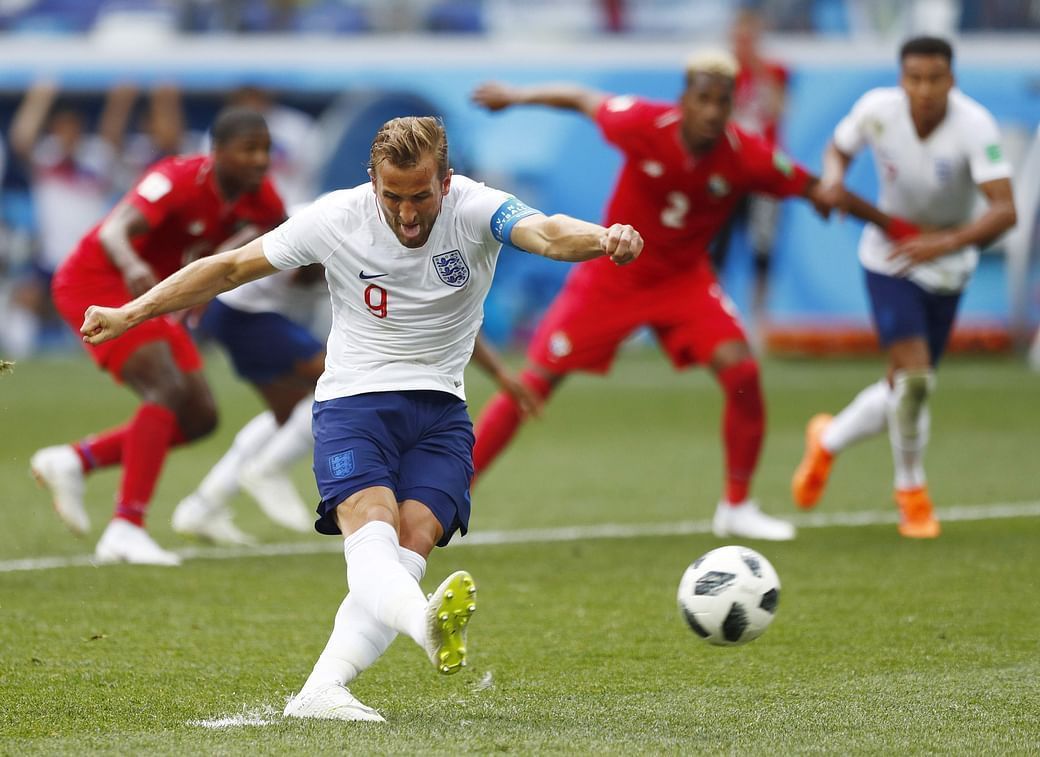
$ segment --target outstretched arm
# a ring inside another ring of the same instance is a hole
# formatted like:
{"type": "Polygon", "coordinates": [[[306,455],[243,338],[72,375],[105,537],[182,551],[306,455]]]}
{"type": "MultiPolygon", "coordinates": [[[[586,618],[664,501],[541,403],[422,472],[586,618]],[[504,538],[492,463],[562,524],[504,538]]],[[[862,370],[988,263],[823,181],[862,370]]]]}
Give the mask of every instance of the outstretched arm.
{"type": "Polygon", "coordinates": [[[207,302],[222,292],[227,291],[249,281],[273,274],[278,270],[267,259],[263,252],[262,239],[257,239],[240,248],[199,259],[172,275],[132,301],[118,308],[92,306],[86,310],[84,322],[80,330],[85,341],[95,345],[115,338],[130,328],[150,318],[187,308],[207,302]]]}
{"type": "Polygon", "coordinates": [[[34,84],[23,98],[13,119],[9,134],[11,151],[22,160],[29,161],[32,156],[33,149],[43,130],[46,119],[58,95],[57,85],[50,81],[44,80],[34,84]]]}
{"type": "Polygon", "coordinates": [[[560,214],[549,216],[534,214],[521,219],[515,223],[510,234],[510,242],[516,247],[551,259],[569,262],[579,262],[605,255],[618,265],[628,264],[637,258],[643,247],[643,240],[640,234],[629,225],[615,224],[608,228],[560,214]]]}
{"type": "Polygon", "coordinates": [[[835,209],[869,223],[876,225],[892,239],[897,241],[917,235],[920,231],[919,227],[897,216],[889,215],[858,195],[840,187],[836,199],[829,196],[823,181],[812,179],[806,187],[804,196],[811,201],[819,214],[827,219],[831,210],[835,209]]]}
{"type": "Polygon", "coordinates": [[[477,87],[472,94],[471,98],[474,103],[491,111],[498,111],[516,105],[538,105],[579,112],[593,119],[599,107],[609,95],[605,93],[572,84],[563,83],[516,87],[496,82],[488,82],[477,87]]]}
{"type": "Polygon", "coordinates": [[[106,96],[104,108],[100,117],[98,130],[99,136],[103,139],[117,152],[121,149],[135,100],[137,96],[137,88],[130,84],[120,84],[113,87],[106,96]]]}
{"type": "Polygon", "coordinates": [[[149,119],[151,136],[156,150],[160,155],[172,155],[180,152],[185,130],[183,109],[179,90],[176,85],[168,83],[156,86],[151,93],[149,105],[149,119]]]}
{"type": "Polygon", "coordinates": [[[893,248],[889,258],[905,261],[908,266],[925,262],[972,245],[984,246],[993,242],[1002,234],[1014,226],[1017,219],[1013,198],[1012,185],[1010,179],[997,179],[978,185],[988,204],[987,210],[976,219],[957,227],[931,231],[901,242],[893,248]]]}
{"type": "Polygon", "coordinates": [[[847,195],[844,185],[844,178],[853,157],[838,149],[834,142],[830,141],[825,149],[823,157],[823,171],[817,182],[810,185],[806,194],[820,213],[825,217],[834,209],[847,210],[843,206],[847,200],[847,195]]]}

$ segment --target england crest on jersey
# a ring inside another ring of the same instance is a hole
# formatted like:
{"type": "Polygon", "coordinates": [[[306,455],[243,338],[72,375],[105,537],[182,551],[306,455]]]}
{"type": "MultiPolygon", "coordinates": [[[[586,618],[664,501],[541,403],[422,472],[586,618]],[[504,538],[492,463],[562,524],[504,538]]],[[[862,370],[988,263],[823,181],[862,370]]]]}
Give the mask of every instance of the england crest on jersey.
{"type": "Polygon", "coordinates": [[[459,250],[453,250],[436,255],[432,257],[438,277],[446,284],[453,287],[461,287],[466,284],[470,276],[470,271],[464,258],[459,250]]]}

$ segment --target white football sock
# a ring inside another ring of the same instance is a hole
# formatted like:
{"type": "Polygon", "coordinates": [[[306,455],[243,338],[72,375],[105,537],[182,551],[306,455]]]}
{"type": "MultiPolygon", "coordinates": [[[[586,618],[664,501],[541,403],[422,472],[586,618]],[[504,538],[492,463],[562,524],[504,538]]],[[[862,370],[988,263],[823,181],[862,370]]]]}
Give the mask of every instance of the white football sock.
{"type": "Polygon", "coordinates": [[[259,451],[254,460],[260,470],[282,473],[287,472],[290,467],[304,457],[309,455],[313,448],[312,419],[313,396],[300,400],[284,424],[276,430],[271,438],[259,451]]]}
{"type": "Polygon", "coordinates": [[[878,434],[884,429],[887,422],[887,404],[891,390],[886,380],[882,379],[864,389],[843,409],[828,424],[821,437],[821,442],[826,451],[836,454],[862,439],[878,434]]]}
{"type": "Polygon", "coordinates": [[[357,596],[358,601],[374,618],[397,632],[406,634],[424,648],[426,637],[426,611],[427,601],[416,580],[400,561],[398,535],[389,523],[376,521],[367,523],[344,540],[344,552],[347,564],[347,578],[349,591],[357,596]]]}
{"type": "MultiPolygon", "coordinates": [[[[334,628],[325,648],[321,654],[303,688],[322,687],[329,684],[347,685],[381,656],[397,636],[397,632],[376,620],[357,600],[353,592],[347,594],[336,615],[334,628]]],[[[426,560],[416,552],[399,547],[400,562],[417,583],[425,574],[426,560]]]]}
{"type": "Polygon", "coordinates": [[[906,489],[922,487],[927,483],[923,465],[925,453],[930,434],[930,417],[927,400],[935,384],[934,373],[930,371],[908,372],[901,371],[894,376],[893,389],[890,396],[887,409],[890,441],[895,469],[894,485],[896,489],[906,489]]]}
{"type": "Polygon", "coordinates": [[[236,435],[231,446],[223,456],[213,467],[200,484],[197,491],[210,503],[217,506],[224,506],[239,489],[238,476],[243,464],[254,456],[268,441],[278,428],[272,412],[266,411],[248,421],[236,435]]]}

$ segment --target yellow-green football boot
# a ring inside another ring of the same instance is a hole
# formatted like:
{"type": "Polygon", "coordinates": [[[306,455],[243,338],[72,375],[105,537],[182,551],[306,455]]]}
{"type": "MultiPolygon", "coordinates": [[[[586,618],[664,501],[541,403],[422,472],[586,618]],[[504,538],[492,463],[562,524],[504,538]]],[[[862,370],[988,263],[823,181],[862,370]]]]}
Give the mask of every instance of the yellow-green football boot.
{"type": "Polygon", "coordinates": [[[466,627],[476,608],[476,586],[472,577],[467,571],[457,571],[446,578],[430,597],[427,608],[427,634],[426,651],[431,661],[441,674],[447,675],[454,674],[466,665],[466,627]]]}

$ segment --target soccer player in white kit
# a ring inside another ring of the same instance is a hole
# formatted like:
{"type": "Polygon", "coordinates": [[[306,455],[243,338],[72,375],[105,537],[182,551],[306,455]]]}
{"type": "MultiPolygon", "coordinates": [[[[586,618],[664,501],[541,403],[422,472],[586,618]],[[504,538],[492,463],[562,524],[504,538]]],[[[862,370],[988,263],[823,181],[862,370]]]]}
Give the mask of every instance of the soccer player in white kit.
{"type": "Polygon", "coordinates": [[[318,308],[328,298],[323,269],[317,264],[256,280],[218,296],[207,306],[198,328],[224,347],[238,376],[252,384],[265,403],[267,409],[248,421],[236,434],[232,444],[194,490],[178,504],[171,519],[175,532],[220,544],[249,544],[255,540],[235,525],[229,503],[240,488],[248,493],[273,522],[299,532],[311,531],[314,518],[290,479],[290,468],[312,452],[311,411],[314,387],[324,368],[325,347],[307,326],[316,320],[318,308]]]}
{"type": "MultiPolygon", "coordinates": [[[[290,479],[290,468],[314,450],[311,426],[314,388],[325,367],[325,345],[312,334],[309,325],[323,319],[318,315],[322,301],[329,301],[323,268],[319,263],[258,279],[217,296],[206,309],[198,328],[225,348],[238,375],[253,385],[268,407],[246,423],[236,434],[231,445],[198,485],[174,510],[172,524],[175,532],[219,544],[253,544],[255,539],[235,525],[229,502],[240,489],[249,494],[272,521],[291,530],[306,532],[312,530],[314,518],[290,479]]],[[[531,416],[539,412],[541,400],[510,372],[491,346],[478,335],[473,360],[531,416]]]]}
{"type": "Polygon", "coordinates": [[[834,456],[855,442],[888,429],[895,467],[895,499],[900,511],[899,533],[908,538],[936,538],[941,531],[927,488],[923,460],[929,434],[928,398],[935,386],[935,371],[950,333],[960,296],[977,264],[980,247],[990,243],[1016,223],[1009,166],[1002,156],[997,122],[987,110],[954,87],[951,45],[938,37],[916,37],[902,45],[900,87],[874,89],[863,95],[837,127],[825,153],[822,183],[829,200],[836,203],[843,194],[844,175],[854,155],[868,145],[873,151],[881,186],[878,208],[909,220],[901,241],[892,243],[873,225],[864,230],[859,248],[877,333],[888,358],[888,376],[863,390],[839,415],[816,414],[807,425],[805,454],[792,480],[793,499],[803,508],[813,507],[823,492],[834,456]],[[972,212],[979,192],[986,201],[986,210],[975,218],[972,212]]]}
{"type": "Polygon", "coordinates": [[[482,307],[503,242],[552,259],[579,261],[606,255],[619,265],[633,261],[644,243],[633,227],[617,223],[608,228],[560,215],[547,217],[512,197],[449,171],[444,127],[433,117],[408,117],[386,122],[373,140],[370,162],[371,183],[332,193],[266,235],[238,249],[194,262],[122,308],[90,307],[81,330],[88,343],[102,342],[149,318],[195,305],[248,281],[315,262],[325,266],[334,311],[325,372],[317,384],[313,423],[315,476],[322,499],[317,530],[343,534],[349,592],[339,608],[331,638],[302,689],[286,704],[286,717],[381,721],[383,716],[354,698],[345,686],[377,659],[400,632],[420,644],[441,674],[456,673],[466,662],[465,628],[476,606],[476,586],[465,570],[451,574],[427,600],[419,586],[432,546],[446,544],[457,529],[464,534],[468,523],[473,434],[466,408],[463,376],[482,318],[482,307]]]}

